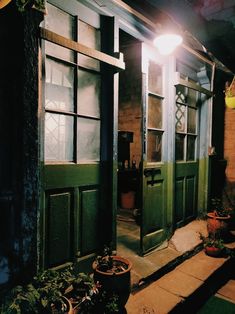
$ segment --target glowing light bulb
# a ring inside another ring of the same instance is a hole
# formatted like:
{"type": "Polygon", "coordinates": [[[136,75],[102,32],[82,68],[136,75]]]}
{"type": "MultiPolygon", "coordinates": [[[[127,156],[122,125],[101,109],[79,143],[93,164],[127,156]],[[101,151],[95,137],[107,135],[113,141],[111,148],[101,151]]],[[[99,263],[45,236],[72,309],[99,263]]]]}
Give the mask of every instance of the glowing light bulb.
{"type": "Polygon", "coordinates": [[[159,52],[163,55],[168,55],[172,53],[175,49],[175,48],[181,44],[183,40],[181,36],[180,35],[172,34],[164,34],[159,36],[154,39],[154,45],[158,48],[159,52]]]}

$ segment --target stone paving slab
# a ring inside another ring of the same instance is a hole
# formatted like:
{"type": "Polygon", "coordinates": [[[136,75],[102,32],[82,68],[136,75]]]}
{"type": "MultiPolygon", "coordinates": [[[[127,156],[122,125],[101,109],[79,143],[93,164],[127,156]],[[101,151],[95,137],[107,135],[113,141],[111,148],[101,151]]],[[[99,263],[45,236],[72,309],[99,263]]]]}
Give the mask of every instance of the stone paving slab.
{"type": "Polygon", "coordinates": [[[189,259],[185,261],[176,268],[178,270],[202,281],[206,281],[215,271],[225,263],[227,259],[225,258],[217,260],[213,259],[205,254],[204,252],[200,252],[194,256],[194,258],[189,259]],[[204,255],[202,259],[202,254],[206,255],[205,256],[204,255]]]}
{"type": "Polygon", "coordinates": [[[155,314],[165,314],[170,312],[176,305],[180,303],[183,299],[153,284],[136,293],[131,295],[126,305],[126,309],[128,314],[155,314]]]}
{"type": "Polygon", "coordinates": [[[176,269],[162,277],[153,284],[154,286],[158,286],[166,290],[171,293],[180,297],[186,298],[190,295],[196,290],[204,283],[200,280],[182,272],[176,269]]]}
{"type": "Polygon", "coordinates": [[[233,279],[234,280],[229,280],[222,288],[218,290],[218,293],[217,291],[218,296],[222,296],[228,299],[234,303],[235,303],[235,280],[233,279]]]}

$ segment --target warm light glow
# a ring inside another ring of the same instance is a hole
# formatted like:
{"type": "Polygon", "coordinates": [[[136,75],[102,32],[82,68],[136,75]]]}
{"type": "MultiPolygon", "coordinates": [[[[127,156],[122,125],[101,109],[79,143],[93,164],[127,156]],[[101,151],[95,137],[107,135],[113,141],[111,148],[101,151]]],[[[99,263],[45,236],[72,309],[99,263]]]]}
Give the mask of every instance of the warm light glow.
{"type": "Polygon", "coordinates": [[[158,48],[160,53],[163,55],[168,55],[172,53],[175,49],[177,46],[181,44],[183,40],[181,36],[180,35],[172,34],[164,34],[159,36],[154,39],[154,45],[158,48]]]}

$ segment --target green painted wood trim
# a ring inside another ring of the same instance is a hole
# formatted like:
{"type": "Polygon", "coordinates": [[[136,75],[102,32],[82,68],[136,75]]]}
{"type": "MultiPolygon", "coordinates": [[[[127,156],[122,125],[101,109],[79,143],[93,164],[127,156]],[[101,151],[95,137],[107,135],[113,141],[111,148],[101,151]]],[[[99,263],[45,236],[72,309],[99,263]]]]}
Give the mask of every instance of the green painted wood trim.
{"type": "Polygon", "coordinates": [[[100,172],[100,164],[78,164],[80,165],[74,164],[66,164],[62,165],[45,165],[44,174],[44,189],[63,188],[75,187],[83,185],[93,185],[99,184],[100,172]]]}

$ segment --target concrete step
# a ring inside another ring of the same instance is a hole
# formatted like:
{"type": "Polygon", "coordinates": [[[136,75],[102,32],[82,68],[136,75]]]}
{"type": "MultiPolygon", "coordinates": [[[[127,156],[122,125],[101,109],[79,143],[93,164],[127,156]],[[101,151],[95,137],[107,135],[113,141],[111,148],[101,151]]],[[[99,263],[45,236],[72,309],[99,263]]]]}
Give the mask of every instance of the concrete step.
{"type": "MultiPolygon", "coordinates": [[[[177,266],[172,270],[165,274],[155,281],[145,285],[143,289],[133,291],[127,303],[126,308],[128,314],[134,314],[155,313],[159,314],[174,313],[196,313],[200,306],[228,280],[230,275],[230,271],[235,260],[229,254],[223,257],[217,258],[207,256],[203,249],[200,252],[190,257],[177,266]]],[[[235,249],[235,243],[229,244],[229,249],[235,249]]]]}

